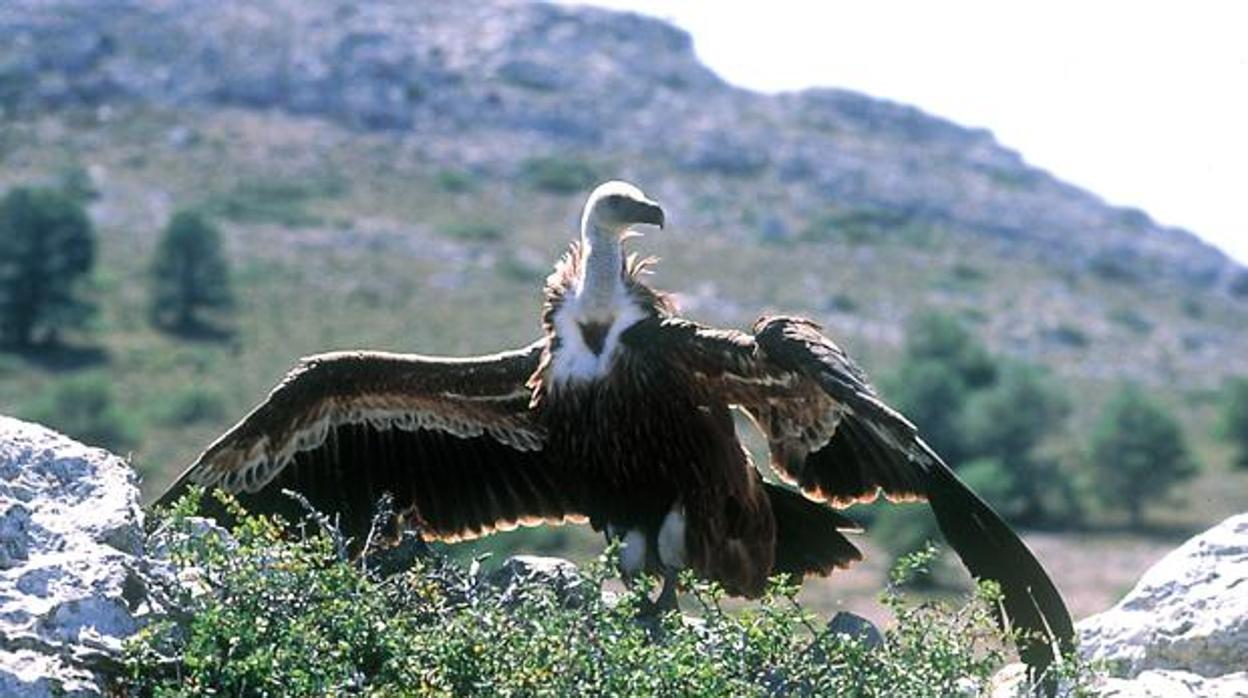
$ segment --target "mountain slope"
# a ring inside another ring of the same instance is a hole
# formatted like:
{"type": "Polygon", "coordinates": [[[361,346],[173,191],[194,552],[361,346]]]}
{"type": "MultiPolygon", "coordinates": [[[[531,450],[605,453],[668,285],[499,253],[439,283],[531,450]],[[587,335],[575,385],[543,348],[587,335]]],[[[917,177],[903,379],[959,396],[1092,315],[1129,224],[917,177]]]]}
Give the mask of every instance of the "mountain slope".
{"type": "Polygon", "coordinates": [[[989,132],[962,128],[910,108],[834,89],[770,97],[730,88],[696,61],[688,35],[659,21],[601,10],[509,2],[446,3],[389,1],[363,4],[297,0],[156,1],[14,0],[0,10],[0,95],[0,103],[17,112],[60,105],[131,99],[170,104],[234,105],[322,116],[354,127],[390,129],[451,139],[441,157],[473,163],[481,141],[498,143],[485,154],[485,165],[505,168],[509,144],[541,143],[668,159],[682,172],[701,177],[773,176],[789,191],[788,219],[817,214],[823,206],[884,208],[892,214],[982,235],[1064,264],[1115,265],[1131,273],[1204,287],[1224,281],[1234,265],[1184,231],[1161,228],[1140,211],[1108,207],[1095,197],[1027,166],[1016,153],[997,145],[989,132]]]}

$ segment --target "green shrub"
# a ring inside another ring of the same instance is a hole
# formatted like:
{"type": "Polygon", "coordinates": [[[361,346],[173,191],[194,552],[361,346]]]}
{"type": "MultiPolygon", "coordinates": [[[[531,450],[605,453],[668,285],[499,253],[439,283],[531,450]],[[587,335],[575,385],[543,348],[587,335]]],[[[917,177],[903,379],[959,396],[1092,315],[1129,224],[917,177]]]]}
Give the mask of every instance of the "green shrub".
{"type": "Polygon", "coordinates": [[[0,345],[9,345],[22,349],[30,347],[43,333],[43,339],[52,338],[60,328],[83,325],[93,307],[80,295],[78,287],[92,269],[95,259],[95,234],[86,212],[78,201],[56,190],[19,187],[11,190],[0,202],[0,345]]]}
{"type": "Polygon", "coordinates": [[[514,250],[507,249],[501,253],[495,267],[499,275],[506,280],[520,284],[535,285],[541,282],[549,272],[549,266],[517,255],[514,250]]]}
{"type": "Polygon", "coordinates": [[[973,394],[966,404],[960,425],[968,458],[989,458],[1008,474],[1008,480],[988,485],[1000,492],[1005,515],[1027,522],[1066,521],[1078,513],[1073,489],[1056,462],[1039,454],[1043,442],[1062,432],[1070,409],[1069,402],[1059,383],[1051,379],[1046,372],[1026,364],[1006,363],[999,366],[997,380],[990,386],[973,394]]]}
{"type": "Polygon", "coordinates": [[[109,378],[104,373],[87,373],[71,377],[60,382],[45,396],[35,401],[23,413],[29,419],[52,427],[82,442],[124,454],[138,443],[138,428],[132,416],[118,408],[109,378]]]}
{"type": "MultiPolygon", "coordinates": [[[[936,604],[910,605],[891,587],[883,599],[899,620],[878,647],[826,630],[794,600],[797,588],[776,583],[764,599],[735,614],[724,610],[722,592],[713,585],[684,577],[696,622],[671,613],[649,621],[638,617],[642,590],[625,592],[613,603],[601,591],[615,565],[608,554],[585,568],[580,585],[561,591],[539,582],[519,580],[504,591],[484,578],[477,563],[465,567],[434,554],[418,557],[411,568],[386,578],[343,559],[330,532],[294,537],[268,519],[245,517],[233,531],[236,543],[214,535],[194,535],[188,514],[195,510],[194,495],[178,504],[162,527],[171,534],[171,557],[182,570],[195,569],[196,590],[181,586],[165,589],[179,610],[167,620],[147,627],[126,645],[126,691],[171,696],[226,695],[741,695],[946,696],[968,681],[983,683],[1003,660],[1003,638],[990,619],[991,588],[956,611],[936,604]]],[[[906,569],[923,566],[926,559],[907,562],[906,569]]]]}
{"type": "MultiPolygon", "coordinates": [[[[1116,308],[1109,313],[1108,319],[1138,335],[1145,336],[1151,334],[1154,328],[1154,323],[1134,308],[1116,308]]],[[[1185,303],[1183,307],[1185,314],[1192,316],[1188,312],[1191,306],[1185,303]]]]}
{"type": "Polygon", "coordinates": [[[988,274],[977,266],[962,262],[958,262],[951,267],[949,272],[952,278],[958,282],[970,285],[976,285],[988,279],[988,274]]]}
{"type": "Polygon", "coordinates": [[[461,220],[446,225],[442,229],[445,234],[451,237],[468,241],[479,241],[484,242],[501,240],[504,235],[503,228],[497,224],[490,222],[478,220],[461,220]]]}
{"type": "Polygon", "coordinates": [[[864,244],[891,235],[908,228],[912,223],[910,216],[903,212],[881,208],[834,208],[819,215],[809,222],[800,234],[800,239],[809,242],[821,242],[838,241],[853,245],[864,244]]]}
{"type": "Polygon", "coordinates": [[[958,475],[970,488],[1002,514],[1009,516],[1022,509],[1025,503],[1020,499],[1016,472],[1005,466],[1000,460],[990,457],[981,457],[968,462],[959,468],[958,475]]]}
{"type": "Polygon", "coordinates": [[[1242,469],[1248,469],[1248,378],[1238,376],[1228,381],[1225,387],[1221,423],[1223,433],[1236,450],[1235,466],[1242,469]]]}
{"type": "Polygon", "coordinates": [[[469,171],[444,169],[435,174],[435,183],[440,190],[450,193],[464,193],[477,190],[479,186],[477,177],[469,171]]]}
{"type": "Polygon", "coordinates": [[[226,191],[209,196],[199,207],[203,213],[239,222],[258,223],[274,223],[290,227],[316,225],[322,219],[306,211],[306,205],[315,199],[339,197],[347,190],[348,182],[335,174],[304,178],[253,178],[242,181],[226,191]]]}
{"type": "Polygon", "coordinates": [[[1140,270],[1129,261],[1124,259],[1118,254],[1114,252],[1101,252],[1092,256],[1088,263],[1088,269],[1093,275],[1107,282],[1127,284],[1139,282],[1141,275],[1140,270]]]}
{"type": "Polygon", "coordinates": [[[1241,299],[1248,298],[1248,271],[1241,270],[1235,273],[1228,285],[1228,290],[1233,296],[1241,299]]]}
{"type": "Polygon", "coordinates": [[[531,158],[522,164],[520,177],[529,186],[540,191],[557,194],[566,194],[583,192],[598,182],[601,178],[596,169],[586,162],[578,159],[554,156],[531,158]]]}
{"type": "Polygon", "coordinates": [[[1091,462],[1099,487],[1096,491],[1108,505],[1127,509],[1132,526],[1140,527],[1144,502],[1162,495],[1176,484],[1194,475],[1198,469],[1191,457],[1179,423],[1162,407],[1144,394],[1139,388],[1129,385],[1120,390],[1111,400],[1096,425],[1092,436],[1091,462]]]}
{"type": "Polygon", "coordinates": [[[100,194],[88,170],[81,165],[76,164],[67,167],[60,172],[57,177],[57,188],[68,197],[80,204],[84,204],[98,198],[100,194]]]}
{"type": "Polygon", "coordinates": [[[201,422],[221,420],[225,415],[225,396],[219,389],[202,385],[189,385],[175,391],[157,402],[155,410],[157,420],[162,424],[168,426],[185,426],[201,422]]]}
{"type": "Polygon", "coordinates": [[[1070,347],[1079,348],[1087,347],[1090,343],[1090,339],[1084,330],[1074,325],[1067,323],[1060,323],[1047,333],[1050,338],[1059,344],[1070,347]]]}
{"type": "MultiPolygon", "coordinates": [[[[888,552],[889,558],[895,564],[907,557],[925,549],[941,535],[936,521],[929,508],[912,506],[881,506],[870,527],[872,539],[880,542],[888,552]]],[[[930,574],[916,572],[907,577],[905,584],[919,588],[929,588],[936,585],[936,581],[930,574]]]]}

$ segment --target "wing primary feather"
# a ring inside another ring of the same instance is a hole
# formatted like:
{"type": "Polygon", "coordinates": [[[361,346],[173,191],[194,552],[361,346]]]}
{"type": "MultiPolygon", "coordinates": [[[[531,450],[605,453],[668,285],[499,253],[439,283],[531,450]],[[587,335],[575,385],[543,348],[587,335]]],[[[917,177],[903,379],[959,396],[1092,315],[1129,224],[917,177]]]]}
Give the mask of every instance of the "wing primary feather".
{"type": "Polygon", "coordinates": [[[1020,656],[1035,674],[1043,671],[1054,659],[1054,647],[1067,654],[1074,650],[1074,633],[1073,622],[1058,590],[1033,553],[991,507],[966,486],[946,464],[922,440],[917,440],[921,458],[928,475],[928,498],[943,534],[973,576],[997,581],[1002,589],[1004,610],[1011,623],[1025,634],[1020,646],[1020,656]]]}

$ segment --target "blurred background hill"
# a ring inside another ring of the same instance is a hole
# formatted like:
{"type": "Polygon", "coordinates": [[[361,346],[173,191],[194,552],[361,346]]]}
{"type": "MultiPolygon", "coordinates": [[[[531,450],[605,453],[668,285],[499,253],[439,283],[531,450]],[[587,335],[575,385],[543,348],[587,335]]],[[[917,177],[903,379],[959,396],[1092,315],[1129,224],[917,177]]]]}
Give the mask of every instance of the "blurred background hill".
{"type": "MultiPolygon", "coordinates": [[[[630,178],[666,206],[669,230],[633,245],[662,257],[655,283],[676,292],[686,315],[711,324],[746,327],[763,311],[810,314],[862,361],[886,395],[959,456],[968,477],[1016,521],[1038,529],[1030,539],[1073,599],[1076,615],[1100,609],[1182,535],[1245,507],[1248,470],[1236,467],[1234,376],[1248,374],[1248,272],[1191,234],[1110,204],[1031,166],[988,133],[857,93],[826,89],[767,95],[732,87],[700,63],[687,34],[655,19],[591,8],[495,1],[473,3],[326,0],[11,0],[0,6],[0,193],[34,186],[87,211],[95,248],[89,269],[72,283],[76,311],[0,353],[0,412],[34,418],[131,455],[154,493],[268,390],[297,356],[336,348],[482,354],[531,341],[537,334],[540,281],[574,235],[579,207],[592,184],[607,178],[630,178]],[[209,261],[196,308],[171,311],[179,286],[168,282],[183,239],[220,239],[189,258],[209,261]],[[1133,460],[1119,468],[1113,454],[1158,451],[1125,432],[1161,434],[1163,443],[1183,443],[1167,463],[1133,460]],[[1114,474],[1145,463],[1126,483],[1114,474]]],[[[866,604],[884,562],[812,587],[820,602],[866,604]]],[[[592,550],[592,536],[580,530],[511,534],[489,545],[592,550]]],[[[921,524],[866,510],[882,529],[874,550],[904,547],[921,524]]]]}

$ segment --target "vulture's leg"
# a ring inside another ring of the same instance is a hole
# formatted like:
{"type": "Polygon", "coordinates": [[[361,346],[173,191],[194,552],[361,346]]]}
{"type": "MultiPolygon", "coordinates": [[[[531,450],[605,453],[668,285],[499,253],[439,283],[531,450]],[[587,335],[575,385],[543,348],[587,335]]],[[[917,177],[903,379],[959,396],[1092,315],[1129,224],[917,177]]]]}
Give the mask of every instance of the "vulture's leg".
{"type": "Polygon", "coordinates": [[[677,602],[678,570],[673,568],[663,567],[663,585],[659,595],[654,604],[654,610],[658,613],[669,611],[678,611],[679,607],[677,602]]]}

